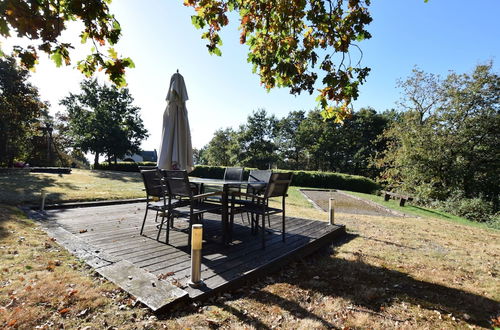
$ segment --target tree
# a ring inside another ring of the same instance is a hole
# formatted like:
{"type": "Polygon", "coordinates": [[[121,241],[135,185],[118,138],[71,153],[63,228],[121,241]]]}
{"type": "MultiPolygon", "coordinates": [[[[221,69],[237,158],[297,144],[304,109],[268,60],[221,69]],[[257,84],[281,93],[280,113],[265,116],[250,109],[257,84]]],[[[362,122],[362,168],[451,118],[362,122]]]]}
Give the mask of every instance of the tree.
{"type": "Polygon", "coordinates": [[[478,65],[471,74],[462,74],[450,73],[444,81],[436,77],[417,70],[400,86],[414,86],[409,90],[405,89],[405,97],[403,102],[406,106],[399,119],[383,134],[390,141],[387,149],[378,160],[378,166],[383,170],[382,177],[391,186],[417,195],[423,198],[445,200],[458,193],[467,198],[479,197],[494,203],[498,210],[498,201],[500,173],[500,152],[498,148],[500,144],[500,76],[492,71],[492,63],[478,65]],[[414,96],[432,93],[424,100],[414,96]]]}
{"type": "Polygon", "coordinates": [[[297,132],[301,124],[305,119],[305,111],[291,111],[288,115],[277,122],[276,129],[276,134],[275,141],[277,148],[279,162],[279,166],[281,167],[293,169],[300,169],[303,161],[303,151],[305,147],[299,143],[297,132]]]}
{"type": "Polygon", "coordinates": [[[40,119],[47,109],[47,104],[40,100],[37,88],[27,82],[29,75],[28,71],[16,65],[15,59],[9,58],[0,58],[0,165],[7,166],[13,166],[15,158],[22,158],[26,159],[29,155],[30,145],[31,138],[39,132],[37,130],[40,126],[40,119]]]}
{"type": "Polygon", "coordinates": [[[71,94],[60,102],[67,108],[69,133],[74,140],[74,146],[85,152],[94,152],[94,165],[99,163],[99,155],[103,154],[107,155],[109,161],[124,157],[127,154],[138,152],[141,141],[148,136],[147,132],[139,115],[140,108],[133,106],[133,99],[127,88],[119,89],[113,86],[101,85],[95,80],[84,80],[81,84],[82,93],[78,94],[71,94]]]}
{"type": "Polygon", "coordinates": [[[268,116],[264,109],[254,111],[247,119],[247,124],[241,126],[237,134],[238,151],[236,163],[248,167],[252,167],[262,169],[268,169],[277,159],[275,154],[276,146],[274,142],[277,121],[274,115],[268,116]]]}
{"type": "MultiPolygon", "coordinates": [[[[247,1],[241,0],[184,0],[185,6],[192,6],[197,12],[191,19],[196,28],[206,28],[201,37],[208,40],[209,53],[220,55],[221,40],[219,30],[229,23],[227,14],[234,10],[240,15],[240,42],[249,46],[248,61],[253,64],[253,70],[259,74],[263,85],[268,89],[276,87],[288,87],[293,95],[304,91],[313,93],[317,79],[321,78],[322,85],[318,98],[325,115],[342,122],[350,112],[350,101],[358,97],[358,86],[364,82],[369,70],[351,63],[350,47],[357,42],[372,37],[365,28],[372,20],[367,8],[371,0],[304,0],[300,1],[264,0],[247,1]]],[[[112,45],[119,41],[121,28],[117,20],[109,11],[108,4],[111,0],[76,1],[38,0],[7,0],[0,3],[0,35],[9,37],[12,29],[18,36],[28,38],[34,42],[26,48],[16,47],[14,53],[28,69],[35,65],[39,51],[49,54],[58,66],[71,63],[69,51],[72,47],[70,42],[59,40],[69,21],[80,21],[85,25],[80,35],[81,42],[93,41],[94,46],[90,55],[78,63],[78,68],[88,76],[103,68],[116,85],[124,85],[125,68],[134,67],[130,58],[119,58],[113,48],[108,48],[106,57],[99,49],[107,44],[112,45]],[[41,41],[36,46],[35,40],[41,41]]]]}
{"type": "Polygon", "coordinates": [[[235,133],[233,129],[228,128],[226,129],[220,129],[215,132],[213,137],[206,147],[203,153],[203,157],[206,161],[207,165],[214,166],[229,166],[233,165],[231,157],[232,146],[236,141],[235,133]]]}

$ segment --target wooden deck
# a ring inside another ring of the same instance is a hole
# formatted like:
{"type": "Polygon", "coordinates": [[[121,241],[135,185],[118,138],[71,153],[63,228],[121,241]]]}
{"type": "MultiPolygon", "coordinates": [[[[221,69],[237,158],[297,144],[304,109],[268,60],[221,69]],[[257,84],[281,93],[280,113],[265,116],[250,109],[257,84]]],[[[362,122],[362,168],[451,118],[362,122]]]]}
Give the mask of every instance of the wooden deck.
{"type": "Polygon", "coordinates": [[[204,221],[204,236],[202,266],[202,278],[205,285],[197,290],[187,285],[190,275],[190,252],[187,246],[187,233],[181,230],[186,228],[187,222],[180,219],[175,222],[175,229],[170,232],[170,245],[156,241],[157,229],[153,212],[148,216],[144,236],[138,235],[144,212],[144,203],[118,205],[65,209],[48,210],[39,218],[40,222],[50,235],[74,254],[82,258],[104,276],[117,284],[154,310],[162,308],[181,299],[200,299],[222,290],[226,290],[281,266],[292,258],[309,254],[329,243],[335,238],[345,233],[344,226],[330,225],[321,221],[287,217],[286,242],[281,242],[281,220],[279,216],[271,218],[271,228],[279,229],[267,234],[267,245],[265,251],[261,247],[260,236],[252,236],[246,219],[236,215],[233,233],[233,243],[229,246],[220,245],[221,223],[217,215],[206,214],[204,221]]]}

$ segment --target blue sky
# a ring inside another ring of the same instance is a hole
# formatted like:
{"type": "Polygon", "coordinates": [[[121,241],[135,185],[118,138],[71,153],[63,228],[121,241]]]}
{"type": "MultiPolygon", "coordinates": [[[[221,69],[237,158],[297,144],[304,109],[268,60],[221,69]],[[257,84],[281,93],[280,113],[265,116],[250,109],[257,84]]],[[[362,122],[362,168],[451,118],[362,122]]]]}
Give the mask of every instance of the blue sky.
{"type": "MultiPolygon", "coordinates": [[[[268,93],[260,85],[258,76],[251,73],[251,67],[246,61],[246,46],[240,45],[237,27],[237,17],[231,17],[230,24],[222,34],[223,40],[222,57],[209,56],[204,41],[200,39],[201,32],[191,25],[192,8],[183,7],[182,0],[151,0],[147,1],[115,0],[111,7],[123,27],[123,36],[116,48],[120,54],[132,57],[137,67],[127,73],[127,80],[136,105],[142,108],[141,114],[150,136],[143,144],[144,149],[158,149],[160,141],[162,117],[166,104],[165,97],[171,75],[178,69],[185,79],[190,99],[187,103],[192,134],[193,146],[199,148],[208,143],[215,129],[229,127],[237,128],[253,110],[263,108],[281,118],[293,110],[310,110],[316,106],[315,95],[304,94],[297,97],[289,94],[287,89],[275,90],[268,93]]],[[[367,82],[362,86],[359,99],[354,102],[354,109],[372,105],[378,112],[394,107],[400,96],[396,86],[396,79],[407,77],[415,65],[427,72],[444,75],[450,70],[458,72],[469,72],[478,64],[493,59],[498,70],[500,58],[500,0],[429,0],[428,4],[422,0],[373,0],[370,9],[374,20],[368,28],[373,37],[358,44],[363,51],[363,65],[373,68],[367,82]]],[[[50,60],[43,58],[31,80],[40,90],[42,98],[52,103],[52,111],[61,110],[57,102],[70,92],[78,92],[78,85],[83,77],[74,67],[56,69],[50,60]]],[[[85,54],[85,47],[79,45],[76,26],[72,26],[66,35],[66,39],[78,46],[73,55],[74,63],[85,54]]],[[[7,47],[13,41],[6,41],[3,47],[7,47]]],[[[352,54],[357,57],[355,49],[352,54]]]]}

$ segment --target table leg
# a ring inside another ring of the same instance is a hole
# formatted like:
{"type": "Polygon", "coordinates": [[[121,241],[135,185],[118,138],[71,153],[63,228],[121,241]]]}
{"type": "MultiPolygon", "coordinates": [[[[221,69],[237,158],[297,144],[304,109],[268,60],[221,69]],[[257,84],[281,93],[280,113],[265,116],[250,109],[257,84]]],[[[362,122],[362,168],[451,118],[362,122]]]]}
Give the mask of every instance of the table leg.
{"type": "Polygon", "coordinates": [[[227,245],[228,243],[229,245],[228,228],[228,190],[229,190],[227,185],[223,185],[222,204],[222,225],[223,237],[222,235],[223,240],[223,244],[227,245]]]}

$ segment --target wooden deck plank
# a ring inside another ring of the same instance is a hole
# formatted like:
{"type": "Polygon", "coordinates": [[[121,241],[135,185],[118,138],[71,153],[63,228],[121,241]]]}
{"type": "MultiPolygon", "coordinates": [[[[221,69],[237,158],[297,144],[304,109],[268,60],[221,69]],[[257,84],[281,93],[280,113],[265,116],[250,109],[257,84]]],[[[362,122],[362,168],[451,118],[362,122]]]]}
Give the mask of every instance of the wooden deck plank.
{"type": "MultiPolygon", "coordinates": [[[[163,304],[169,304],[180,298],[186,296],[180,291],[175,294],[169,282],[174,279],[185,286],[190,277],[190,252],[187,246],[187,232],[180,230],[187,227],[187,221],[177,219],[175,223],[176,229],[170,230],[170,245],[156,240],[158,230],[154,212],[149,213],[143,235],[139,233],[144,214],[144,203],[104,206],[47,211],[44,221],[48,230],[64,230],[66,239],[62,244],[70,244],[71,237],[81,241],[88,254],[87,261],[98,260],[100,254],[108,256],[109,261],[93,264],[99,266],[99,272],[112,280],[150,305],[155,311],[163,304]],[[154,290],[154,296],[150,299],[144,296],[150,288],[141,293],[141,286],[151,282],[162,274],[168,274],[162,290],[154,290]],[[131,284],[124,275],[124,271],[145,279],[138,281],[133,290],[128,290],[126,286],[131,284]]],[[[271,233],[266,235],[266,249],[262,249],[260,232],[256,235],[252,235],[248,223],[236,216],[233,231],[233,243],[229,246],[225,246],[220,243],[222,231],[219,215],[207,214],[204,220],[204,236],[202,264],[202,277],[206,285],[202,290],[184,287],[191,299],[203,298],[253,276],[260,276],[268,270],[298,254],[308,253],[329,242],[337,235],[346,231],[343,226],[331,226],[321,221],[290,217],[286,217],[286,240],[282,243],[281,234],[281,216],[271,216],[271,233]]],[[[165,232],[161,232],[161,239],[165,239],[165,232]]]]}

